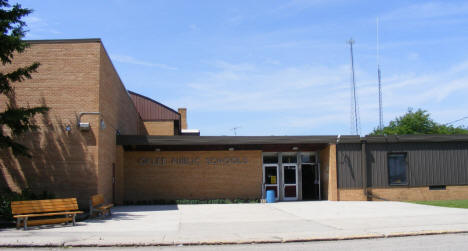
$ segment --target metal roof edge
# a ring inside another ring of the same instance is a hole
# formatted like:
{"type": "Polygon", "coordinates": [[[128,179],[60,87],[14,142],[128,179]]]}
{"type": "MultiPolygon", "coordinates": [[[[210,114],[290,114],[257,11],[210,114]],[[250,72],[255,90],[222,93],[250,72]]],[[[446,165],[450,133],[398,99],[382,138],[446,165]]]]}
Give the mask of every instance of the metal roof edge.
{"type": "Polygon", "coordinates": [[[195,137],[191,136],[160,136],[138,135],[117,135],[117,145],[163,145],[167,144],[172,145],[206,145],[210,144],[215,145],[234,145],[271,144],[335,144],[337,136],[324,135],[320,136],[199,136],[195,137]]]}
{"type": "Polygon", "coordinates": [[[54,39],[34,40],[22,40],[30,44],[41,44],[60,43],[88,43],[95,42],[102,43],[102,40],[99,38],[84,38],[80,39],[54,39]]]}
{"type": "MultiPolygon", "coordinates": [[[[127,89],[127,92],[134,95],[139,96],[148,100],[162,106],[167,109],[171,111],[180,116],[180,113],[169,107],[151,98],[145,96],[141,94],[131,91],[127,89]]],[[[148,121],[152,121],[150,120],[149,120],[148,121]]],[[[146,121],[148,120],[144,120],[146,121]]]]}

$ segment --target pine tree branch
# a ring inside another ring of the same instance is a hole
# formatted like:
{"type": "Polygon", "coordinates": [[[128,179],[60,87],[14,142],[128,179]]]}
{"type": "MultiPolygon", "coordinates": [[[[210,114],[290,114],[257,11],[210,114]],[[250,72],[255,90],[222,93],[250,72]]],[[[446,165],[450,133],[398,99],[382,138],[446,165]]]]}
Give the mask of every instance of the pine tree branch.
{"type": "Polygon", "coordinates": [[[31,108],[14,108],[9,106],[4,112],[0,113],[0,124],[5,125],[11,129],[12,134],[16,136],[20,135],[25,132],[30,131],[38,130],[38,126],[32,123],[31,120],[32,117],[37,114],[42,114],[46,113],[50,108],[43,106],[31,108]]]}
{"type": "Polygon", "coordinates": [[[0,93],[2,94],[6,94],[10,92],[11,92],[12,88],[10,84],[10,82],[21,82],[25,80],[26,79],[30,79],[32,78],[31,73],[36,72],[37,72],[37,68],[40,66],[40,63],[36,62],[31,65],[26,67],[23,67],[19,68],[12,72],[6,74],[0,73],[0,93]]]}

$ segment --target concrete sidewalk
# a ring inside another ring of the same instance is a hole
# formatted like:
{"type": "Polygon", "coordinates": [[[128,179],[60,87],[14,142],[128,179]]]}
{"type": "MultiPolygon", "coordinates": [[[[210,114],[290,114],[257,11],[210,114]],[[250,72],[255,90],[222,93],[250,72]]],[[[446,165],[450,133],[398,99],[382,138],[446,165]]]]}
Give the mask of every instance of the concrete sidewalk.
{"type": "Polygon", "coordinates": [[[364,238],[378,238],[404,235],[468,231],[468,210],[461,209],[437,207],[398,202],[341,202],[319,201],[317,202],[286,202],[270,204],[240,204],[141,206],[123,206],[114,208],[112,218],[89,220],[77,223],[76,227],[59,225],[32,227],[27,231],[12,229],[0,229],[0,246],[79,246],[150,245],[199,244],[234,243],[252,243],[364,238]]]}

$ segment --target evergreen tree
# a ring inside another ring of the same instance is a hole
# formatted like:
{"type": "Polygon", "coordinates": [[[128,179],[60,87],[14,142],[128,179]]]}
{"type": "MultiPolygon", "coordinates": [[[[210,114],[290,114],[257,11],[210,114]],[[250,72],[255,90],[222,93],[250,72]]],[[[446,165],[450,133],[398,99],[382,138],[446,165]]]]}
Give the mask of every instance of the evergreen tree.
{"type": "Polygon", "coordinates": [[[19,155],[30,156],[27,147],[15,141],[14,138],[26,132],[37,130],[38,126],[32,123],[31,119],[37,114],[44,114],[50,109],[44,106],[34,107],[18,107],[12,99],[14,96],[14,88],[13,83],[17,82],[21,82],[27,79],[31,79],[31,73],[35,72],[39,66],[39,62],[34,62],[30,65],[25,67],[21,67],[9,72],[5,72],[5,66],[12,63],[15,53],[22,53],[29,46],[26,42],[22,40],[26,32],[26,23],[20,19],[32,12],[30,9],[23,8],[18,4],[11,6],[7,0],[0,0],[0,58],[2,65],[0,69],[0,95],[6,96],[6,109],[0,112],[0,150],[5,151],[11,148],[15,155],[19,155]]]}
{"type": "Polygon", "coordinates": [[[419,134],[439,134],[443,135],[464,134],[468,134],[468,130],[461,127],[456,127],[448,125],[440,124],[436,123],[425,110],[418,109],[415,113],[410,107],[407,113],[399,117],[392,121],[390,121],[389,125],[385,127],[382,130],[376,129],[369,135],[396,135],[419,134]]]}

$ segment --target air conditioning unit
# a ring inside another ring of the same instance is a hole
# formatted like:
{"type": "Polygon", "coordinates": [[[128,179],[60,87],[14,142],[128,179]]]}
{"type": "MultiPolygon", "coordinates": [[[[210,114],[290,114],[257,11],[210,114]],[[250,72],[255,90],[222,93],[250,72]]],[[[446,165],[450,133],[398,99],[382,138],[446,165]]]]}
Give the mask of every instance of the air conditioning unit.
{"type": "Polygon", "coordinates": [[[79,129],[82,131],[89,131],[90,129],[90,123],[88,122],[80,122],[79,125],[79,129]]]}

